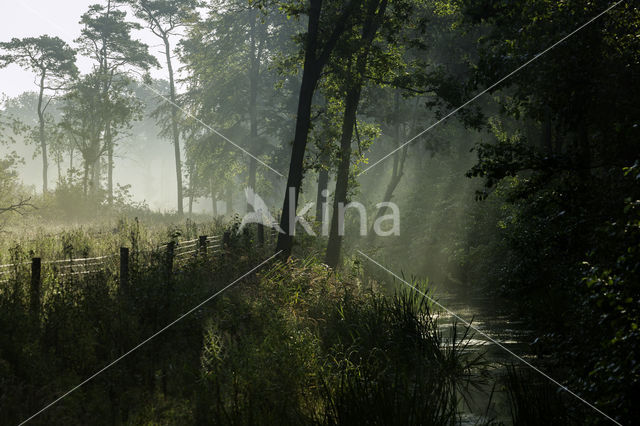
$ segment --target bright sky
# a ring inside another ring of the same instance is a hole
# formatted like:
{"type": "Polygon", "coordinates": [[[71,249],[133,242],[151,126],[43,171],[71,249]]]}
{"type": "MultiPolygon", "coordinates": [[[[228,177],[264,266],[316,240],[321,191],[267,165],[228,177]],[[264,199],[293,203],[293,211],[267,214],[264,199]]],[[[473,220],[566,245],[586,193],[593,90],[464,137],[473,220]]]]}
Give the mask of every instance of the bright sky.
{"type": "MultiPolygon", "coordinates": [[[[81,28],[79,23],[80,17],[87,9],[89,5],[102,2],[99,0],[0,0],[0,41],[7,41],[15,37],[19,38],[46,34],[59,37],[73,46],[73,41],[79,36],[81,28]]],[[[34,76],[30,73],[21,69],[17,66],[12,65],[0,70],[0,92],[12,97],[29,90],[37,90],[34,81],[34,76]]],[[[160,40],[148,31],[143,29],[133,36],[149,45],[151,53],[157,56],[162,64],[160,40]]],[[[82,72],[90,71],[91,63],[87,58],[79,58],[78,65],[82,72]]],[[[165,78],[165,72],[161,69],[151,73],[155,78],[165,78]]]]}

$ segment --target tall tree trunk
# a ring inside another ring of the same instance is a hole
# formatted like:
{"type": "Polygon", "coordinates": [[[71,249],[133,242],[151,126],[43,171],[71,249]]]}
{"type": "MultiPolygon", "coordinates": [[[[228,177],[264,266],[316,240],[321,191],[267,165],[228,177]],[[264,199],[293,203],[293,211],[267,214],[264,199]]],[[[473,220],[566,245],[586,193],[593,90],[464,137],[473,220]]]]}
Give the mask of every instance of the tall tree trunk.
{"type": "MultiPolygon", "coordinates": [[[[387,186],[382,202],[386,203],[391,201],[394,192],[403,177],[408,148],[406,144],[402,149],[394,154],[393,162],[393,166],[391,178],[387,186]]],[[[394,129],[394,137],[396,146],[400,146],[402,142],[401,138],[400,125],[401,121],[400,114],[400,92],[396,91],[394,103],[395,112],[394,117],[395,122],[394,129]]],[[[375,222],[387,212],[387,207],[378,210],[372,222],[367,239],[371,241],[375,238],[374,229],[375,222]]],[[[415,105],[413,115],[413,122],[411,130],[414,134],[417,124],[417,114],[418,98],[415,105]]]]}
{"type": "Polygon", "coordinates": [[[88,191],[89,171],[89,165],[87,161],[84,162],[83,181],[83,194],[85,198],[88,196],[88,191]]]}
{"type": "MultiPolygon", "coordinates": [[[[394,169],[390,180],[387,186],[382,202],[387,203],[391,201],[394,192],[403,177],[404,167],[407,154],[407,145],[394,154],[394,169]]],[[[369,240],[373,240],[375,236],[374,231],[374,225],[377,220],[385,214],[388,208],[386,207],[378,210],[372,221],[368,237],[369,240]]]]}
{"type": "Polygon", "coordinates": [[[336,191],[334,196],[333,213],[326,255],[326,263],[329,267],[336,268],[340,262],[342,239],[340,232],[340,222],[342,218],[340,214],[340,206],[346,204],[347,198],[351,159],[351,142],[357,117],[357,111],[372,42],[386,12],[387,0],[370,0],[361,35],[361,50],[357,55],[355,69],[350,69],[347,78],[347,92],[342,130],[340,160],[337,173],[336,184],[336,191]]]}
{"type": "Polygon", "coordinates": [[[101,132],[96,128],[91,137],[89,146],[83,156],[84,160],[89,172],[88,179],[89,179],[87,196],[97,197],[97,193],[100,186],[100,163],[102,150],[101,141],[101,132]]]}
{"type": "Polygon", "coordinates": [[[94,162],[92,166],[92,172],[91,170],[92,175],[91,182],[91,192],[94,197],[97,197],[100,186],[101,166],[100,161],[101,163],[101,159],[99,156],[94,162]]]}
{"type": "Polygon", "coordinates": [[[303,177],[303,164],[311,121],[311,112],[313,97],[323,64],[318,64],[316,58],[318,31],[322,5],[322,0],[311,0],[310,3],[307,38],[306,43],[304,67],[298,104],[296,126],[288,177],[280,222],[280,228],[284,231],[278,235],[276,251],[281,251],[284,257],[290,256],[293,243],[293,234],[290,230],[290,219],[295,221],[295,217],[290,218],[290,199],[289,188],[295,188],[294,194],[295,198],[291,203],[293,207],[294,215],[298,204],[298,198],[303,177]]]}
{"type": "Polygon", "coordinates": [[[305,46],[305,55],[302,81],[299,96],[295,133],[287,183],[280,222],[280,227],[283,231],[278,237],[276,252],[282,252],[283,257],[290,256],[293,243],[293,230],[290,221],[296,221],[295,215],[304,172],[303,167],[305,153],[311,121],[311,109],[315,90],[323,69],[327,63],[341,36],[347,29],[350,17],[354,14],[363,0],[350,0],[343,8],[329,37],[320,50],[318,43],[319,26],[323,0],[309,0],[308,19],[308,28],[305,46]],[[289,188],[294,188],[293,195],[295,199],[290,202],[290,193],[289,188]]]}
{"type": "Polygon", "coordinates": [[[584,181],[590,177],[591,173],[592,156],[588,129],[588,125],[586,123],[579,127],[577,138],[578,138],[577,144],[578,174],[584,181]]]}
{"type": "MultiPolygon", "coordinates": [[[[251,158],[249,166],[249,180],[248,185],[252,190],[254,194],[256,192],[257,162],[255,159],[251,158]]],[[[261,245],[264,243],[264,228],[263,224],[259,223],[257,225],[257,236],[258,244],[261,245]]],[[[248,200],[247,211],[248,213],[249,209],[249,204],[253,204],[253,200],[248,200]]]]}
{"type": "Polygon", "coordinates": [[[189,205],[188,209],[189,216],[191,216],[193,212],[194,192],[195,194],[194,181],[194,168],[192,164],[189,168],[189,205]]]}
{"type": "Polygon", "coordinates": [[[61,181],[62,173],[61,169],[62,165],[63,157],[62,159],[62,154],[58,154],[57,156],[56,154],[57,175],[57,179],[58,183],[61,181]]]}
{"type": "MultiPolygon", "coordinates": [[[[262,46],[262,39],[260,42],[260,47],[257,46],[257,33],[256,24],[258,11],[254,11],[254,15],[251,24],[251,28],[250,35],[251,39],[250,66],[250,100],[249,104],[250,126],[250,138],[251,146],[255,147],[258,141],[258,127],[257,104],[260,73],[260,65],[262,46]]],[[[248,185],[252,192],[256,193],[257,167],[257,160],[251,156],[249,167],[249,180],[248,185]]],[[[264,244],[264,227],[260,222],[257,226],[257,237],[259,245],[264,244]]],[[[252,202],[254,200],[247,200],[252,202]]]]}
{"type": "Polygon", "coordinates": [[[226,190],[225,193],[227,209],[227,213],[229,216],[233,216],[233,193],[231,185],[229,185],[226,190]]]}
{"type": "MultiPolygon", "coordinates": [[[[251,158],[249,162],[248,181],[248,187],[255,192],[257,173],[257,162],[255,159],[251,158]]],[[[248,213],[253,205],[253,200],[247,200],[247,211],[248,213]]]]}
{"type": "Polygon", "coordinates": [[[163,39],[165,47],[165,52],[169,78],[171,109],[171,122],[176,170],[177,194],[177,200],[178,214],[183,215],[183,194],[182,171],[181,152],[178,125],[178,108],[176,102],[176,94],[174,77],[174,73],[172,65],[171,52],[171,47],[169,41],[168,36],[164,34],[163,39]]]}
{"type": "MultiPolygon", "coordinates": [[[[328,189],[329,175],[329,170],[324,168],[319,171],[318,177],[317,189],[316,214],[316,221],[324,222],[325,218],[324,217],[323,204],[328,201],[328,197],[323,196],[323,191],[326,191],[328,189]]],[[[325,165],[328,163],[328,156],[322,156],[321,159],[322,164],[325,165]]]]}
{"type": "Polygon", "coordinates": [[[351,146],[356,117],[361,91],[361,83],[356,83],[348,90],[343,120],[340,150],[340,158],[336,180],[336,190],[334,196],[333,213],[326,253],[326,264],[333,268],[337,267],[339,263],[340,257],[342,238],[340,234],[340,205],[344,206],[347,201],[348,187],[351,159],[351,146]]]}
{"type": "MultiPolygon", "coordinates": [[[[328,201],[328,197],[323,196],[324,191],[328,191],[330,160],[330,148],[331,144],[330,141],[324,140],[320,140],[321,151],[319,160],[321,168],[318,173],[316,203],[316,213],[315,217],[316,221],[323,223],[326,219],[324,216],[325,210],[323,205],[328,201]]],[[[329,105],[329,101],[325,97],[325,107],[328,111],[329,105]]],[[[329,121],[324,125],[329,126],[333,125],[329,121]]]]}
{"type": "Polygon", "coordinates": [[[48,193],[48,169],[47,146],[45,131],[45,121],[43,104],[46,73],[44,70],[41,75],[37,110],[39,122],[39,139],[42,156],[43,167],[42,169],[43,189],[43,193],[48,193]]]}
{"type": "Polygon", "coordinates": [[[542,144],[545,151],[546,155],[550,156],[553,155],[552,125],[552,117],[551,110],[548,106],[544,112],[544,119],[542,133],[542,144]]]}
{"type": "Polygon", "coordinates": [[[298,110],[295,134],[292,150],[292,154],[287,182],[287,189],[284,199],[280,224],[280,228],[285,232],[279,234],[276,251],[283,251],[283,256],[287,257],[291,254],[291,250],[293,242],[293,232],[290,232],[290,219],[295,221],[295,217],[290,218],[290,204],[288,188],[294,188],[294,200],[291,200],[294,214],[297,209],[299,193],[303,177],[303,165],[307,142],[307,138],[310,127],[311,120],[310,116],[311,112],[311,106],[317,80],[315,76],[312,76],[313,72],[305,72],[302,80],[298,110]]]}
{"type": "Polygon", "coordinates": [[[111,131],[111,123],[109,119],[105,126],[105,133],[104,137],[107,150],[107,155],[108,159],[107,163],[108,172],[107,187],[108,185],[107,191],[108,203],[111,207],[113,204],[113,186],[114,150],[113,139],[111,131]]]}
{"type": "Polygon", "coordinates": [[[214,180],[213,176],[211,176],[210,181],[210,191],[212,203],[212,208],[213,216],[215,219],[218,215],[217,208],[217,200],[214,185],[214,180]]]}

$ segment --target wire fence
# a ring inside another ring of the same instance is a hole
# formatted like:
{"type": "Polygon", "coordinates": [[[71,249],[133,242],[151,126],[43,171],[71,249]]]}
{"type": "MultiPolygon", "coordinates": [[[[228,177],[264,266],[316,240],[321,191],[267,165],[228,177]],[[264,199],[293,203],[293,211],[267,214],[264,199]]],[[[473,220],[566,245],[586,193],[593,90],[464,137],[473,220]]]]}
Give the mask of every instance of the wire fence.
{"type": "MultiPolygon", "coordinates": [[[[92,276],[109,275],[116,277],[121,288],[126,288],[134,265],[137,271],[147,267],[155,267],[164,265],[168,274],[176,273],[187,268],[195,262],[212,261],[231,247],[231,232],[228,231],[221,235],[209,236],[200,236],[196,239],[181,241],[172,241],[162,244],[151,250],[140,250],[121,247],[119,253],[92,257],[46,260],[36,257],[26,261],[0,265],[0,294],[13,285],[17,288],[21,283],[30,282],[29,290],[32,309],[37,311],[42,297],[42,282],[52,283],[89,278],[92,276]]],[[[278,235],[276,229],[265,229],[264,243],[275,243],[278,235]]]]}
{"type": "Polygon", "coordinates": [[[77,279],[104,274],[117,276],[121,286],[127,284],[131,264],[135,264],[138,268],[170,262],[172,272],[186,267],[198,259],[212,260],[215,256],[222,253],[225,241],[228,245],[231,236],[227,231],[224,235],[208,236],[201,236],[195,239],[183,241],[172,241],[150,250],[132,250],[124,247],[120,248],[120,253],[91,257],[46,260],[36,257],[28,261],[4,264],[0,265],[0,292],[6,291],[11,286],[30,281],[30,288],[31,298],[39,298],[43,281],[56,282],[77,278],[77,279]]]}

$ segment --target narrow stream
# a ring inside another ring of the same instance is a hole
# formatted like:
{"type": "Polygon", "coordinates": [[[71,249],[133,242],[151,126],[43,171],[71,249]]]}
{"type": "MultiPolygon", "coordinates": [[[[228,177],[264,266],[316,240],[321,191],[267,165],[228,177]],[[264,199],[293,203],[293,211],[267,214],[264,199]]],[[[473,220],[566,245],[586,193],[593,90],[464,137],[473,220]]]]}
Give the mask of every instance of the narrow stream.
{"type": "MultiPolygon", "coordinates": [[[[466,321],[471,322],[473,327],[485,333],[519,356],[529,361],[533,358],[529,344],[530,332],[527,328],[527,324],[514,318],[507,308],[501,308],[499,303],[488,297],[471,296],[462,292],[435,291],[434,298],[444,307],[466,321]]],[[[508,396],[503,384],[502,378],[506,373],[506,366],[514,364],[522,364],[519,360],[476,331],[471,330],[469,334],[470,340],[469,350],[484,352],[484,358],[488,364],[489,379],[478,390],[472,390],[466,403],[462,403],[460,408],[462,425],[474,425],[487,420],[505,424],[512,424],[508,396]]],[[[452,325],[458,322],[458,337],[466,327],[451,314],[435,306],[438,313],[438,326],[445,338],[452,339],[452,325]]]]}

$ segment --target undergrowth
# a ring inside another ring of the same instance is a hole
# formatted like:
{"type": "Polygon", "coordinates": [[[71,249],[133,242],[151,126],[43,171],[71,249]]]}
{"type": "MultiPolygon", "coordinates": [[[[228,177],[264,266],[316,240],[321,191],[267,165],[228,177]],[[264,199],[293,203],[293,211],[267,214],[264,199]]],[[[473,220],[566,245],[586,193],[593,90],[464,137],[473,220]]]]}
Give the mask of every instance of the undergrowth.
{"type": "MultiPolygon", "coordinates": [[[[465,331],[452,341],[441,336],[427,300],[414,292],[400,291],[387,296],[375,282],[364,285],[357,268],[334,273],[313,257],[265,266],[192,313],[36,417],[32,424],[354,424],[455,424],[459,403],[483,367],[478,353],[464,349],[465,331]]],[[[42,299],[38,316],[29,311],[28,279],[17,279],[0,293],[0,415],[5,423],[19,423],[215,293],[271,255],[270,247],[257,247],[251,233],[234,233],[229,247],[214,255],[196,258],[168,273],[162,251],[138,258],[131,266],[129,287],[120,288],[116,271],[109,270],[84,277],[53,280],[42,299]]],[[[156,233],[127,221],[109,242],[99,241],[91,232],[71,232],[74,248],[84,240],[84,254],[94,254],[126,242],[140,246],[176,236],[174,227],[156,233]]],[[[180,229],[186,239],[204,231],[201,227],[180,229]]],[[[46,245],[52,256],[59,255],[60,243],[52,240],[46,245]]]]}

